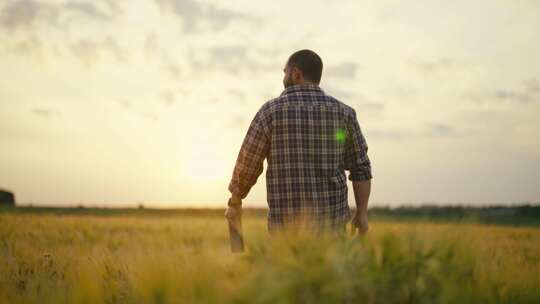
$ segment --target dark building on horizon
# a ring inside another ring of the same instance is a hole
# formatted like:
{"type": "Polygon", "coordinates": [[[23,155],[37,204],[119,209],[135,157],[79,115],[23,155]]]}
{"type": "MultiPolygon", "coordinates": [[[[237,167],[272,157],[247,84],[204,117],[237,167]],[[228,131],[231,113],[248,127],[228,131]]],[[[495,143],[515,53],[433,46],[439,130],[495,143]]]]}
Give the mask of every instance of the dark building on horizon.
{"type": "Polygon", "coordinates": [[[15,197],[13,193],[12,192],[0,189],[0,206],[15,206],[15,197]]]}

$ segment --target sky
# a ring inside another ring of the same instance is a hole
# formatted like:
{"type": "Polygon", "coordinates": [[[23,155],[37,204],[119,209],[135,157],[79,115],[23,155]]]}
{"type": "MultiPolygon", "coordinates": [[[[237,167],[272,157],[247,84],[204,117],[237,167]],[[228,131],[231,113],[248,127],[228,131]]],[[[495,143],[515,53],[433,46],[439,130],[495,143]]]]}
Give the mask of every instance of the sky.
{"type": "MultiPolygon", "coordinates": [[[[166,0],[19,1],[1,0],[0,5],[0,187],[14,191],[20,204],[111,206],[198,207],[224,207],[229,196],[227,188],[240,146],[251,120],[263,103],[282,93],[283,67],[289,55],[300,49],[312,49],[320,55],[324,64],[321,89],[356,109],[360,126],[367,140],[374,178],[370,206],[391,206],[431,204],[474,205],[540,203],[540,2],[532,0],[422,1],[263,1],[236,0],[222,1],[166,0]]],[[[245,200],[243,206],[266,207],[264,172],[245,200]]],[[[349,187],[349,204],[355,204],[349,187]]]]}

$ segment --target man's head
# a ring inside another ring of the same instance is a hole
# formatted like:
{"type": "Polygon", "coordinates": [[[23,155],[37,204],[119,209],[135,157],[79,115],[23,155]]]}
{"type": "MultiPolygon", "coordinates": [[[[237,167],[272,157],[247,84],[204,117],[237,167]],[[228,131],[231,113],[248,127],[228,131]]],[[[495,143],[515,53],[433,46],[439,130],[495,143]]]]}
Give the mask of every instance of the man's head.
{"type": "Polygon", "coordinates": [[[323,64],[321,59],[315,52],[305,49],[294,53],[289,57],[284,69],[285,76],[284,74],[283,84],[285,88],[290,86],[307,82],[313,83],[318,85],[321,79],[323,64]]]}

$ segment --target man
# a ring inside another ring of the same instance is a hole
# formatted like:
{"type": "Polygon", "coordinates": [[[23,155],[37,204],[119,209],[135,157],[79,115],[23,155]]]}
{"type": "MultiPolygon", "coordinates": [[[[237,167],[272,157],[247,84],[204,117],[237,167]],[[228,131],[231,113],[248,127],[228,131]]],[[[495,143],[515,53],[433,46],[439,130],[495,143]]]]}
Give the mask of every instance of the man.
{"type": "Polygon", "coordinates": [[[242,202],[263,171],[263,160],[267,159],[266,185],[269,209],[268,220],[268,229],[271,234],[287,227],[296,227],[300,224],[318,231],[345,231],[350,214],[347,198],[347,179],[344,171],[349,170],[348,179],[352,181],[357,210],[352,220],[353,229],[357,228],[361,234],[366,233],[368,229],[367,208],[371,185],[371,165],[367,153],[368,148],[357,120],[355,110],[327,94],[319,87],[323,64],[321,58],[312,50],[300,50],[290,56],[284,68],[283,84],[285,89],[280,96],[265,103],[256,114],[250,125],[240,150],[228,189],[232,193],[225,216],[230,219],[240,216],[242,202]]]}

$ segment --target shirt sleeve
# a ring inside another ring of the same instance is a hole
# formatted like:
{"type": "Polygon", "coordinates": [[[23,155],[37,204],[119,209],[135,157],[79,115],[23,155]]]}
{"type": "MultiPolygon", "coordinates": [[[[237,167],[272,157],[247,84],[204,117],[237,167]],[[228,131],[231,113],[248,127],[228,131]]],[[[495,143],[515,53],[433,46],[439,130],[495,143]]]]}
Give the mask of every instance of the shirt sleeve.
{"type": "Polygon", "coordinates": [[[347,132],[345,138],[345,169],[349,171],[349,180],[353,181],[368,180],[372,178],[371,167],[371,163],[367,154],[368,148],[366,141],[362,133],[356,116],[356,112],[352,108],[352,114],[347,125],[347,132]]]}
{"type": "Polygon", "coordinates": [[[264,159],[268,156],[270,145],[270,135],[264,119],[262,108],[257,113],[251,123],[244,139],[239,153],[237,159],[228,189],[232,194],[236,194],[243,199],[247,196],[251,188],[256,182],[263,170],[263,165],[264,159]]]}

